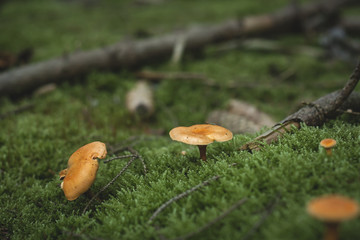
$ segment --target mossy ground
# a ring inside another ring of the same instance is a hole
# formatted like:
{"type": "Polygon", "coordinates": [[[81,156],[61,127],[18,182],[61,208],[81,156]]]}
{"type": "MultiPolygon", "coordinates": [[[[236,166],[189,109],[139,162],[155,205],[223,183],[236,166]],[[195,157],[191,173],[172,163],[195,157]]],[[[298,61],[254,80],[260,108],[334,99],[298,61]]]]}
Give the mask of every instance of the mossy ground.
{"type": "MultiPolygon", "coordinates": [[[[168,71],[172,70],[203,73],[218,82],[222,88],[208,87],[193,81],[162,81],[155,86],[156,114],[146,122],[135,119],[124,109],[124,96],[137,80],[131,72],[93,72],[84,78],[59,84],[56,90],[46,95],[24,97],[17,100],[1,97],[1,112],[5,113],[27,103],[33,104],[33,109],[1,119],[0,147],[0,239],[146,239],[175,238],[196,230],[219,215],[240,199],[247,197],[247,202],[212,227],[194,236],[194,239],[242,239],[275,201],[274,209],[251,239],[320,239],[323,231],[321,223],[308,216],[304,207],[311,198],[328,193],[339,193],[360,200],[360,151],[360,126],[357,119],[343,117],[319,127],[304,127],[293,134],[287,135],[279,142],[253,154],[238,151],[238,147],[255,137],[250,135],[235,135],[233,140],[225,143],[214,143],[208,147],[208,163],[198,160],[198,150],[194,147],[171,141],[166,133],[173,127],[204,122],[207,114],[214,109],[224,107],[229,99],[238,98],[250,102],[279,120],[295,110],[302,100],[311,101],[342,86],[352,71],[353,65],[336,61],[320,60],[304,55],[235,50],[214,56],[210,48],[200,60],[186,56],[182,64],[175,67],[167,63],[144,67],[153,70],[168,71]],[[93,203],[85,215],[80,214],[90,198],[119,172],[125,164],[125,159],[106,164],[101,163],[96,180],[89,193],[72,202],[66,200],[59,186],[58,171],[66,167],[68,157],[79,147],[92,141],[99,140],[111,145],[118,144],[126,146],[134,135],[138,137],[134,147],[144,158],[149,172],[144,176],[142,165],[138,160],[93,203]],[[158,207],[169,199],[215,175],[221,175],[220,179],[171,205],[153,221],[159,230],[146,222],[158,207]],[[327,157],[319,147],[319,140],[329,137],[336,138],[338,144],[332,157],[327,157]],[[294,72],[292,79],[280,81],[274,70],[280,73],[290,69],[294,72]],[[240,84],[238,88],[228,89],[225,84],[235,80],[240,84]],[[164,135],[154,136],[149,133],[159,129],[164,135]],[[186,156],[179,154],[183,149],[187,152],[186,156]]],[[[43,60],[79,49],[87,49],[113,43],[143,30],[156,35],[195,23],[213,23],[231,17],[271,11],[285,5],[287,1],[246,1],[166,1],[162,5],[138,6],[129,1],[98,1],[96,5],[85,6],[74,1],[11,1],[0,8],[0,49],[15,52],[30,46],[36,51],[33,61],[43,60]]],[[[360,220],[353,220],[343,225],[340,233],[341,239],[360,239],[360,220]]],[[[301,34],[276,39],[284,44],[310,44],[301,34]]]]}

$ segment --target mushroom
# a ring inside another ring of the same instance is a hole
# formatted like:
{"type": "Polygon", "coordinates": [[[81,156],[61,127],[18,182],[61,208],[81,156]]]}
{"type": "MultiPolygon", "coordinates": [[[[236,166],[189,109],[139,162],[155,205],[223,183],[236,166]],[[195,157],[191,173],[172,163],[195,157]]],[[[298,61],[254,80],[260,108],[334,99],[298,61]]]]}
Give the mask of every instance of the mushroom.
{"type": "Polygon", "coordinates": [[[326,240],[334,240],[338,239],[338,228],[340,223],[344,221],[355,217],[358,215],[359,209],[357,202],[349,198],[343,196],[337,195],[326,195],[321,197],[316,198],[310,201],[307,206],[307,210],[310,215],[324,222],[326,226],[326,232],[324,238],[326,240]]]}
{"type": "Polygon", "coordinates": [[[332,154],[332,149],[336,144],[336,140],[329,138],[325,139],[324,139],[320,142],[320,146],[321,146],[326,150],[326,154],[329,156],[333,155],[332,154]]]}
{"type": "Polygon", "coordinates": [[[107,153],[105,144],[101,142],[96,141],[83,146],[73,153],[70,157],[68,161],[68,168],[59,172],[60,180],[63,180],[61,187],[63,190],[66,198],[70,201],[77,199],[80,195],[87,191],[93,183],[95,179],[99,164],[97,160],[105,158],[107,153]]]}
{"type": "Polygon", "coordinates": [[[179,141],[188,144],[193,145],[197,145],[199,149],[200,153],[200,158],[204,161],[206,161],[206,149],[207,145],[215,141],[222,142],[226,141],[231,140],[233,136],[232,132],[225,128],[220,126],[208,124],[198,124],[188,127],[184,127],[180,126],[173,129],[169,132],[169,134],[172,140],[179,141]]]}

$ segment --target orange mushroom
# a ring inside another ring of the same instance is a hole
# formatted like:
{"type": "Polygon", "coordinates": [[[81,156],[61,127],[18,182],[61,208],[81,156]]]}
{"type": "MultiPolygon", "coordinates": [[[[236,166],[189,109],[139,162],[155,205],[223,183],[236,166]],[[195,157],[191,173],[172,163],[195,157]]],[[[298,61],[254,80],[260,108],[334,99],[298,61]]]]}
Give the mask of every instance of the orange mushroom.
{"type": "Polygon", "coordinates": [[[314,199],[308,203],[307,208],[308,213],[312,216],[324,222],[326,226],[326,232],[324,238],[326,240],[334,240],[338,239],[338,232],[339,224],[344,221],[351,219],[357,216],[359,211],[359,207],[356,201],[346,197],[338,195],[326,195],[321,197],[314,199]]]}
{"type": "Polygon", "coordinates": [[[107,153],[105,144],[97,141],[87,144],[80,148],[71,155],[68,161],[68,168],[59,172],[60,180],[64,179],[60,186],[63,190],[66,198],[70,201],[77,199],[78,197],[89,189],[93,183],[95,179],[99,164],[97,160],[105,158],[107,153]]]}
{"type": "Polygon", "coordinates": [[[325,139],[324,139],[320,142],[320,146],[321,146],[325,149],[328,156],[331,156],[332,154],[332,149],[336,144],[336,140],[329,138],[325,139]]]}
{"type": "Polygon", "coordinates": [[[204,161],[206,161],[206,149],[207,145],[215,141],[222,142],[226,141],[231,140],[233,136],[232,132],[225,128],[220,126],[208,124],[198,124],[188,127],[177,127],[171,130],[169,134],[172,140],[179,141],[188,144],[193,145],[197,145],[199,149],[200,153],[200,158],[204,161]]]}

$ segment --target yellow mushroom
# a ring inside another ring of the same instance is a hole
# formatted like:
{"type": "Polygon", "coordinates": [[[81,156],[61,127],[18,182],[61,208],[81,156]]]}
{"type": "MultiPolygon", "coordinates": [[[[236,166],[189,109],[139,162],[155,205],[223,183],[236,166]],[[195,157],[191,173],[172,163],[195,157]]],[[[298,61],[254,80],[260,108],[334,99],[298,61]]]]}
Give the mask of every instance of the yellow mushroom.
{"type": "Polygon", "coordinates": [[[97,141],[87,144],[80,148],[71,155],[68,161],[68,168],[63,170],[59,173],[60,177],[64,181],[61,183],[61,187],[63,190],[66,198],[70,201],[77,199],[78,197],[89,189],[93,183],[95,179],[98,168],[98,159],[102,159],[105,158],[107,153],[105,144],[97,141]]]}
{"type": "Polygon", "coordinates": [[[322,146],[325,150],[327,155],[330,156],[332,155],[332,149],[336,144],[336,140],[329,138],[325,139],[324,139],[320,142],[320,146],[322,146]]]}
{"type": "Polygon", "coordinates": [[[356,201],[346,197],[338,195],[326,195],[321,197],[316,198],[309,202],[307,206],[307,210],[310,215],[324,222],[326,226],[326,230],[324,238],[326,240],[334,240],[338,239],[338,232],[339,224],[344,221],[351,219],[357,216],[359,211],[359,207],[356,201]]]}
{"type": "Polygon", "coordinates": [[[200,158],[204,161],[206,161],[206,149],[207,145],[215,141],[222,142],[226,141],[231,140],[233,136],[232,132],[225,128],[220,126],[209,124],[198,124],[188,127],[177,127],[171,130],[169,134],[172,140],[179,141],[188,144],[193,145],[197,145],[199,149],[200,153],[200,158]]]}

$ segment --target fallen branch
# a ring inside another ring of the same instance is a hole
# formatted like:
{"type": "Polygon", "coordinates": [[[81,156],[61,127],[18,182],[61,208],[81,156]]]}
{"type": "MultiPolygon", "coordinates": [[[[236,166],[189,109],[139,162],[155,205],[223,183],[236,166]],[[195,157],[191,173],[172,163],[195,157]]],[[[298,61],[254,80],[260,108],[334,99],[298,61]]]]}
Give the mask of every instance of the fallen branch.
{"type": "Polygon", "coordinates": [[[287,54],[294,54],[307,56],[311,57],[318,58],[324,55],[324,50],[318,47],[314,47],[305,45],[287,46],[283,45],[277,41],[265,39],[255,38],[244,40],[238,40],[229,41],[218,47],[218,48],[211,51],[211,54],[218,55],[224,52],[228,52],[236,49],[240,49],[265,52],[277,52],[287,54]]]}
{"type": "Polygon", "coordinates": [[[41,85],[81,76],[92,70],[117,70],[127,68],[131,68],[163,59],[169,59],[179,39],[183,37],[185,51],[198,51],[208,45],[233,39],[240,37],[257,35],[285,31],[291,31],[298,26],[303,19],[312,18],[319,13],[322,19],[329,18],[343,6],[357,1],[351,0],[327,0],[310,4],[300,7],[290,6],[271,14],[246,17],[240,20],[234,19],[213,26],[199,27],[194,27],[187,30],[149,39],[130,42],[126,41],[102,48],[65,55],[61,57],[42,62],[20,67],[0,74],[0,94],[19,94],[33,89],[41,85]]]}
{"type": "Polygon", "coordinates": [[[293,128],[299,129],[302,125],[299,123],[304,123],[309,126],[320,126],[328,119],[336,117],[340,112],[336,110],[345,110],[350,109],[358,111],[360,100],[360,93],[355,93],[351,94],[360,79],[360,62],[356,67],[343,89],[336,91],[324,96],[309,104],[287,117],[279,123],[274,126],[268,131],[255,138],[254,140],[242,146],[240,150],[247,150],[251,151],[256,150],[260,150],[264,144],[269,144],[276,141],[285,133],[289,131],[293,128]]]}
{"type": "MultiPolygon", "coordinates": [[[[186,81],[190,81],[200,84],[204,86],[216,88],[225,88],[231,90],[239,88],[248,88],[246,89],[254,88],[258,88],[260,84],[248,81],[240,81],[237,79],[230,81],[225,82],[227,83],[222,83],[211,78],[203,74],[196,73],[190,72],[159,72],[151,71],[145,70],[147,71],[141,71],[136,73],[136,77],[141,79],[145,79],[150,81],[157,82],[167,80],[174,81],[179,80],[186,81]]],[[[274,83],[274,82],[267,84],[261,84],[262,87],[268,87],[270,88],[284,83],[279,83],[293,76],[296,72],[292,69],[288,69],[290,70],[286,70],[276,77],[278,82],[274,83]]]]}
{"type": "Polygon", "coordinates": [[[215,176],[201,183],[186,191],[172,198],[160,206],[153,214],[150,218],[149,217],[148,223],[151,223],[159,214],[162,211],[172,203],[184,197],[185,197],[191,193],[204,186],[209,184],[212,181],[216,180],[220,178],[220,176],[215,176]]]}

